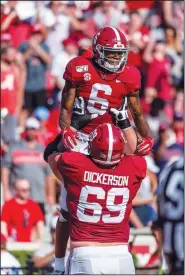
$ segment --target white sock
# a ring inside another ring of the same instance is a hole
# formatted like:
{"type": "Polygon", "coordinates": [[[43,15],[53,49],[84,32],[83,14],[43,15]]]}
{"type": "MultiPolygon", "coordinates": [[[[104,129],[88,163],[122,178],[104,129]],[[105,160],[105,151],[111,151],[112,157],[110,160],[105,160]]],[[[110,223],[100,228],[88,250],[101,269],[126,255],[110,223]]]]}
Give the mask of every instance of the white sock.
{"type": "Polygon", "coordinates": [[[64,259],[66,258],[62,257],[64,258],[56,258],[55,256],[55,267],[54,265],[56,271],[57,270],[63,272],[65,270],[64,259]]]}

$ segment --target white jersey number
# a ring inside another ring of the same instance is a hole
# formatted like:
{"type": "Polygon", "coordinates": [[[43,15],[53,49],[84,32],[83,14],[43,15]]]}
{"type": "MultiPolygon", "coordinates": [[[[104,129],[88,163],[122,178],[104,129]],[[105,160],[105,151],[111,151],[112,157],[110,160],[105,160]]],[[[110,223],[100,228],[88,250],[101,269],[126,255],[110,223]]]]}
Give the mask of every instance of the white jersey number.
{"type": "Polygon", "coordinates": [[[103,91],[105,94],[106,95],[111,95],[112,93],[112,89],[109,85],[97,83],[95,83],[92,87],[91,93],[88,102],[87,109],[90,113],[94,113],[99,115],[103,115],[106,111],[108,108],[109,104],[108,100],[97,96],[99,91],[103,91]],[[96,109],[95,104],[99,104],[100,106],[100,108],[97,108],[96,109]]]}
{"type": "Polygon", "coordinates": [[[108,191],[107,196],[104,189],[100,187],[94,187],[86,185],[86,186],[82,188],[80,195],[79,202],[77,209],[77,216],[80,221],[96,223],[100,221],[101,220],[101,218],[104,223],[120,223],[124,218],[125,213],[127,205],[129,198],[129,189],[125,187],[123,188],[112,188],[108,191]],[[102,214],[102,205],[96,202],[88,202],[88,199],[87,201],[89,195],[96,195],[97,199],[104,200],[106,199],[106,208],[111,212],[108,214],[102,214]],[[115,203],[116,197],[122,197],[122,202],[118,204],[115,203]],[[120,213],[116,216],[111,216],[111,213],[118,212],[120,213]],[[87,213],[90,211],[90,214],[87,213]]]}

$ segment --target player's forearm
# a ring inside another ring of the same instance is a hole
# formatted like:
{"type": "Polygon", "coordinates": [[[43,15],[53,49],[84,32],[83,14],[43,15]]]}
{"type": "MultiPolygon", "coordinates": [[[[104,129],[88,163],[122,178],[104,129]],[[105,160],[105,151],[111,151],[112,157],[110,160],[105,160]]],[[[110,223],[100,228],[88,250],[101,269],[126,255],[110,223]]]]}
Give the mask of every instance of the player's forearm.
{"type": "Polygon", "coordinates": [[[150,128],[143,114],[139,115],[141,116],[135,116],[134,121],[137,128],[137,130],[142,137],[146,137],[151,136],[151,133],[150,128]]]}
{"type": "Polygon", "coordinates": [[[70,81],[66,81],[65,84],[62,94],[62,98],[61,109],[59,119],[59,125],[61,129],[66,128],[64,127],[69,127],[71,123],[71,117],[73,105],[76,95],[76,89],[70,81]]]}
{"type": "Polygon", "coordinates": [[[136,91],[128,96],[128,99],[130,110],[132,114],[135,124],[137,128],[137,130],[142,137],[146,137],[151,136],[150,133],[150,128],[144,116],[139,96],[139,91],[136,91]]]}
{"type": "Polygon", "coordinates": [[[61,155],[61,153],[55,153],[51,154],[48,158],[48,163],[54,175],[61,181],[63,181],[63,178],[59,171],[58,172],[57,166],[57,162],[59,158],[61,155]]]}
{"type": "Polygon", "coordinates": [[[125,153],[130,154],[134,153],[136,149],[137,143],[137,137],[136,133],[132,127],[130,127],[121,131],[123,132],[123,133],[126,139],[126,146],[125,153]]]}
{"type": "Polygon", "coordinates": [[[62,108],[60,113],[59,120],[59,125],[61,129],[65,128],[66,127],[70,127],[71,123],[71,115],[68,109],[64,108],[62,108]]]}

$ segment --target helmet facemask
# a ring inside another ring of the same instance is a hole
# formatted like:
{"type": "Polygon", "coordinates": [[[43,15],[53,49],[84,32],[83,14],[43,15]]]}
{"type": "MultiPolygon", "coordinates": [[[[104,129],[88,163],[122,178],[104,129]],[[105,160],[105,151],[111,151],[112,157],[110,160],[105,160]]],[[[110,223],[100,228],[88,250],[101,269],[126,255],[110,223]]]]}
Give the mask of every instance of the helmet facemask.
{"type": "Polygon", "coordinates": [[[116,49],[100,46],[102,45],[98,45],[97,44],[96,49],[99,55],[99,59],[97,59],[97,63],[102,67],[109,71],[114,73],[119,71],[123,71],[125,65],[127,61],[129,51],[129,47],[128,46],[125,48],[114,48],[116,49]],[[116,57],[107,57],[111,55],[116,57]]]}

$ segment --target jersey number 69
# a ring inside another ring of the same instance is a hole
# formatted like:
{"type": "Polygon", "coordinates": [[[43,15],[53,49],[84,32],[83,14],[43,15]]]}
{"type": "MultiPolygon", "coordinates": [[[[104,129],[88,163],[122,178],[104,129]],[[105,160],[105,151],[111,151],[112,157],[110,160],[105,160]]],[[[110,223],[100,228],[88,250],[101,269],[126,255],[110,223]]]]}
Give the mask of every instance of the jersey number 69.
{"type": "Polygon", "coordinates": [[[124,218],[128,200],[129,200],[129,189],[125,187],[121,188],[112,188],[106,193],[104,189],[100,187],[94,187],[90,186],[86,185],[88,186],[83,187],[80,194],[79,203],[77,209],[77,216],[80,221],[95,223],[99,222],[101,220],[105,223],[121,223],[124,218]],[[102,200],[102,205],[100,203],[94,202],[89,202],[87,201],[88,197],[88,195],[95,195],[97,199],[102,200]],[[102,214],[102,210],[104,203],[106,207],[106,209],[110,212],[105,214],[102,214]],[[116,196],[117,197],[122,197],[122,202],[118,204],[115,203],[116,196]],[[119,212],[119,214],[115,216],[115,212],[119,212]],[[88,210],[90,210],[91,214],[88,214],[88,210]],[[85,212],[86,209],[86,214],[85,212]],[[111,215],[112,212],[112,217],[111,215]]]}

